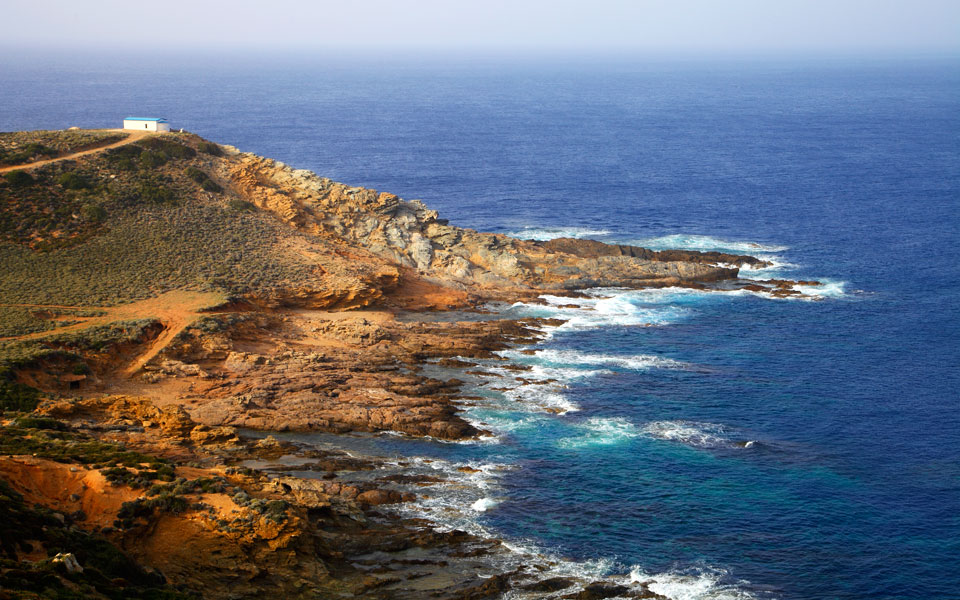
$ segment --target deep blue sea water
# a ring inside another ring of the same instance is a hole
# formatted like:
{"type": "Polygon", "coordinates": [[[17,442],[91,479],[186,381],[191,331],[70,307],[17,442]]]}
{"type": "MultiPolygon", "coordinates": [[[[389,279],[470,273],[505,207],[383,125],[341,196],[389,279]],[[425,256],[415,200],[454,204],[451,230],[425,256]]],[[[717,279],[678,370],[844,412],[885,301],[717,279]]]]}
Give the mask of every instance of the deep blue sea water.
{"type": "Polygon", "coordinates": [[[490,401],[468,409],[468,416],[499,434],[496,443],[448,444],[391,437],[346,442],[387,454],[431,456],[457,464],[502,465],[475,496],[452,497],[476,523],[511,540],[603,570],[659,579],[660,590],[678,598],[719,598],[746,595],[792,598],[959,598],[960,587],[960,60],[723,62],[619,60],[565,63],[324,61],[318,58],[229,60],[8,58],[0,62],[0,130],[116,126],[127,114],[167,116],[175,126],[342,181],[421,199],[458,225],[539,238],[567,235],[650,245],[756,252],[778,265],[753,276],[821,279],[820,301],[668,290],[641,292],[599,291],[575,308],[518,304],[507,313],[558,315],[572,320],[527,354],[508,355],[561,382],[498,392],[477,384],[490,401]],[[574,409],[559,415],[541,410],[544,406],[574,409]]]}

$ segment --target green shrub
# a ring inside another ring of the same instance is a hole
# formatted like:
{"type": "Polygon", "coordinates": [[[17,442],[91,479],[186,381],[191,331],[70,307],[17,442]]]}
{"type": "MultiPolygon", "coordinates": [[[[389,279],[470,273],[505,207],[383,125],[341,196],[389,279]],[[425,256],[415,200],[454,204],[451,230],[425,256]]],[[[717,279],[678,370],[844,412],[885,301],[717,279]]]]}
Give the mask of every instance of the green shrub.
{"type": "Polygon", "coordinates": [[[159,137],[151,137],[139,142],[140,145],[147,149],[159,152],[171,159],[179,159],[192,158],[196,156],[196,151],[189,147],[171,140],[159,137]]]}
{"type": "Polygon", "coordinates": [[[35,183],[35,179],[27,172],[20,170],[15,170],[4,174],[4,179],[11,185],[17,187],[25,187],[35,183]]]}
{"type": "MultiPolygon", "coordinates": [[[[105,478],[114,485],[125,485],[135,488],[147,488],[151,482],[157,480],[169,482],[175,479],[175,468],[165,464],[160,464],[155,470],[141,469],[136,473],[124,467],[114,467],[101,471],[105,478]]],[[[154,490],[166,491],[169,487],[162,484],[155,484],[148,491],[148,496],[158,495],[154,490]]]]}
{"type": "Polygon", "coordinates": [[[197,183],[201,184],[209,178],[202,170],[192,166],[187,168],[184,172],[187,176],[197,183]]]}
{"type": "Polygon", "coordinates": [[[115,161],[114,164],[119,169],[127,171],[131,171],[135,170],[136,166],[132,159],[128,158],[120,158],[115,161]]]}
{"type": "Polygon", "coordinates": [[[218,193],[222,192],[222,187],[215,182],[209,179],[207,179],[202,182],[201,186],[204,190],[209,192],[218,193]]]}
{"type": "Polygon", "coordinates": [[[228,202],[228,206],[232,209],[239,211],[251,211],[256,209],[255,205],[247,201],[237,198],[231,198],[228,202]]]}
{"type": "Polygon", "coordinates": [[[40,391],[35,388],[18,382],[12,382],[3,377],[0,377],[0,410],[5,411],[11,411],[28,412],[34,410],[38,403],[40,396],[40,391]]]}
{"type": "Polygon", "coordinates": [[[24,146],[20,153],[28,158],[41,155],[49,156],[53,156],[57,154],[57,150],[36,142],[32,142],[24,146]]]}
{"type": "Polygon", "coordinates": [[[144,182],[140,184],[137,193],[137,197],[140,201],[145,202],[159,204],[174,204],[176,201],[173,191],[160,184],[153,182],[144,182]]]}
{"type": "Polygon", "coordinates": [[[144,464],[153,469],[156,478],[161,478],[159,466],[167,464],[163,459],[128,450],[120,444],[98,441],[83,433],[74,431],[51,429],[43,425],[48,419],[40,419],[42,427],[29,427],[33,424],[29,420],[21,427],[14,425],[0,428],[0,454],[15,455],[31,455],[63,463],[77,463],[91,465],[99,465],[103,468],[124,466],[142,469],[144,464]]]}
{"type": "Polygon", "coordinates": [[[113,524],[119,528],[128,529],[135,525],[135,519],[141,518],[145,519],[151,516],[155,511],[176,514],[182,513],[190,507],[188,501],[181,496],[169,492],[148,498],[139,498],[133,501],[124,502],[117,514],[118,519],[113,524]]]}
{"type": "Polygon", "coordinates": [[[60,175],[57,180],[60,185],[66,189],[77,190],[89,189],[91,185],[87,178],[82,175],[75,172],[67,172],[60,175]]]}
{"type": "Polygon", "coordinates": [[[72,371],[73,375],[86,375],[91,373],[91,368],[85,363],[78,363],[73,366],[72,371]]]}
{"type": "Polygon", "coordinates": [[[206,191],[217,193],[222,192],[222,187],[210,179],[206,173],[199,169],[191,166],[187,168],[184,172],[187,176],[197,183],[206,191]]]}
{"type": "Polygon", "coordinates": [[[6,164],[10,165],[28,163],[45,156],[55,156],[59,151],[39,143],[31,142],[20,148],[7,150],[0,149],[0,164],[6,164]]]}
{"type": "Polygon", "coordinates": [[[143,168],[152,169],[163,165],[167,162],[167,158],[162,153],[150,151],[145,151],[140,154],[139,163],[143,168]]]}
{"type": "Polygon", "coordinates": [[[13,426],[21,428],[60,431],[66,431],[68,428],[66,424],[55,419],[43,417],[37,417],[21,416],[14,420],[13,426]]]}
{"type": "Polygon", "coordinates": [[[201,152],[215,156],[222,156],[223,152],[220,146],[214,143],[205,141],[198,144],[198,148],[201,152]]]}
{"type": "Polygon", "coordinates": [[[107,212],[105,208],[99,205],[93,204],[87,204],[82,209],[83,216],[88,220],[95,223],[100,223],[106,218],[107,212]]]}
{"type": "Polygon", "coordinates": [[[108,157],[136,158],[143,152],[143,148],[141,146],[134,144],[129,144],[117,148],[111,149],[108,153],[108,157]]]}

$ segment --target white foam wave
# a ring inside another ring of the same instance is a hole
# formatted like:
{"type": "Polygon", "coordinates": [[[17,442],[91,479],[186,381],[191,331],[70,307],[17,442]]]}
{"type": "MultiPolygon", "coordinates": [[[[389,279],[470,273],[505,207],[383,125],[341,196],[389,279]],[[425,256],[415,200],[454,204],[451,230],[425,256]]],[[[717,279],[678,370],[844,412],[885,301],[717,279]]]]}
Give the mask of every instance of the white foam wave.
{"type": "Polygon", "coordinates": [[[616,445],[637,437],[642,433],[637,427],[627,420],[621,417],[609,418],[593,417],[579,425],[582,432],[580,436],[562,439],[557,442],[558,446],[568,449],[578,449],[589,447],[616,445]]]}
{"type": "Polygon", "coordinates": [[[630,243],[655,250],[674,249],[682,249],[704,251],[714,251],[754,255],[758,253],[774,253],[786,251],[789,247],[778,245],[761,243],[749,241],[733,241],[702,235],[675,234],[633,241],[630,243]]]}
{"type": "Polygon", "coordinates": [[[715,448],[733,445],[729,437],[730,431],[725,426],[717,424],[678,420],[680,421],[657,421],[648,423],[643,429],[644,433],[654,438],[658,439],[678,442],[696,447],[707,448],[715,448]]]}
{"type": "Polygon", "coordinates": [[[613,326],[648,326],[669,324],[684,318],[688,311],[684,307],[660,305],[646,306],[640,293],[606,289],[599,293],[595,292],[586,298],[565,298],[545,295],[540,297],[546,304],[539,304],[518,302],[511,306],[510,310],[525,316],[547,317],[560,319],[564,321],[562,325],[544,328],[548,334],[554,331],[585,330],[613,326]]]}
{"type": "MultiPolygon", "coordinates": [[[[712,568],[699,568],[686,571],[648,574],[641,567],[633,567],[628,574],[610,558],[579,561],[567,559],[541,547],[534,541],[523,539],[502,540],[501,550],[488,554],[493,572],[529,571],[532,581],[555,577],[572,578],[576,583],[564,592],[575,593],[591,582],[604,580],[638,589],[642,586],[673,600],[750,600],[755,597],[727,582],[728,576],[725,570],[712,568]]],[[[423,457],[408,457],[387,462],[407,474],[432,475],[440,481],[426,484],[431,493],[423,493],[423,485],[414,490],[418,500],[383,507],[402,516],[428,519],[438,531],[462,530],[482,538],[500,537],[497,533],[483,524],[481,515],[497,505],[496,497],[500,477],[515,466],[489,462],[453,462],[423,457]]],[[[592,420],[596,428],[630,429],[622,419],[592,420]]],[[[519,588],[506,593],[505,598],[528,599],[530,595],[519,588]]]]}
{"type": "Polygon", "coordinates": [[[503,473],[516,467],[510,465],[488,462],[452,462],[440,459],[431,459],[423,457],[407,457],[393,462],[402,467],[405,474],[433,476],[440,480],[429,485],[432,493],[424,494],[411,489],[418,497],[414,502],[397,504],[391,508],[406,516],[425,516],[434,522],[436,528],[441,531],[460,529],[482,537],[493,537],[492,533],[476,520],[476,513],[485,511],[498,503],[493,497],[498,486],[498,479],[503,473]]]}
{"type": "MultiPolygon", "coordinates": [[[[847,296],[846,289],[847,282],[827,279],[822,279],[818,285],[796,284],[788,288],[798,293],[780,296],[772,293],[775,289],[770,291],[738,290],[725,293],[731,295],[750,295],[766,299],[781,300],[820,301],[818,300],[843,298],[847,296]]],[[[759,283],[768,280],[763,278],[755,278],[759,283]]]]}
{"type": "Polygon", "coordinates": [[[674,600],[748,600],[756,597],[740,587],[724,582],[728,575],[726,570],[711,567],[692,569],[686,572],[668,572],[649,575],[641,567],[635,567],[630,571],[629,582],[635,584],[645,584],[650,591],[674,600]]]}
{"type": "Polygon", "coordinates": [[[742,274],[744,273],[749,274],[751,278],[760,278],[757,276],[768,276],[773,278],[773,275],[782,271],[790,271],[799,268],[800,265],[788,262],[779,256],[773,255],[761,255],[758,257],[770,264],[763,266],[747,264],[739,265],[719,265],[722,266],[734,266],[739,268],[742,274]]]}
{"type": "Polygon", "coordinates": [[[522,403],[528,408],[533,408],[558,414],[565,414],[571,412],[579,411],[580,407],[575,403],[567,398],[562,392],[564,386],[551,382],[549,383],[527,383],[504,391],[504,397],[515,402],[522,403]]]}
{"type": "Polygon", "coordinates": [[[846,296],[845,288],[848,282],[826,279],[822,279],[819,286],[797,285],[792,288],[807,296],[817,299],[828,298],[838,298],[846,296]]]}
{"type": "Polygon", "coordinates": [[[573,238],[580,239],[590,237],[609,235],[610,231],[606,230],[593,229],[580,227],[524,227],[523,229],[506,232],[508,236],[516,238],[543,241],[559,238],[573,238]]]}
{"type": "MultiPolygon", "coordinates": [[[[643,370],[654,368],[686,368],[686,364],[672,359],[650,355],[633,355],[623,356],[583,353],[571,350],[539,349],[531,355],[521,350],[506,350],[497,352],[500,356],[528,366],[528,370],[517,372],[498,366],[490,366],[487,371],[504,376],[486,384],[501,389],[503,397],[512,402],[524,404],[524,408],[561,414],[578,411],[580,407],[564,394],[567,385],[575,381],[613,372],[608,368],[590,368],[595,367],[617,367],[626,369],[643,370]]],[[[517,428],[516,422],[507,421],[506,430],[517,428]]]]}
{"type": "Polygon", "coordinates": [[[495,507],[499,503],[498,501],[488,497],[484,497],[479,499],[470,505],[471,509],[477,512],[485,512],[491,508],[495,507]]]}
{"type": "Polygon", "coordinates": [[[537,351],[533,356],[537,359],[551,364],[560,365],[588,365],[607,366],[638,370],[645,370],[653,368],[686,368],[687,364],[673,359],[652,355],[629,355],[625,356],[602,354],[583,353],[573,350],[542,349],[537,351]]]}

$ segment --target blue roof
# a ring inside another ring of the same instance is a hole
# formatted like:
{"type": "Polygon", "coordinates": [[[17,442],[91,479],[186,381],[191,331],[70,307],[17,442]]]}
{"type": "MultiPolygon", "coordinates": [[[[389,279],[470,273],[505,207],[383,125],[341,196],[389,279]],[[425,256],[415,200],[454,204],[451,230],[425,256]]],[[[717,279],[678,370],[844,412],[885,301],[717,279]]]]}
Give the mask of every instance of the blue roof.
{"type": "Polygon", "coordinates": [[[166,118],[144,117],[127,117],[123,120],[144,121],[163,122],[167,122],[166,118]]]}

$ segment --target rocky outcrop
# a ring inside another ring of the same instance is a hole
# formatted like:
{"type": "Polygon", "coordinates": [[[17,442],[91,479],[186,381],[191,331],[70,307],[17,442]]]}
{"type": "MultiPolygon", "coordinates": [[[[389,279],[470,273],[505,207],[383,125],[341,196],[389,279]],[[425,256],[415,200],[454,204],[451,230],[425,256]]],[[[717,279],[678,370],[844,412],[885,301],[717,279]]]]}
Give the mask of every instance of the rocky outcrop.
{"type": "Polygon", "coordinates": [[[584,240],[556,240],[545,243],[522,240],[455,227],[417,200],[405,201],[392,194],[337,183],[304,170],[295,170],[274,161],[247,154],[238,154],[223,169],[241,195],[296,228],[334,241],[416,272],[420,276],[447,286],[481,292],[536,290],[572,290],[598,286],[636,287],[674,285],[698,281],[713,281],[736,278],[738,264],[763,264],[757,259],[726,254],[679,251],[657,252],[637,247],[610,245],[584,240]]]}
{"type": "Polygon", "coordinates": [[[403,322],[386,312],[320,313],[304,312],[286,317],[270,335],[286,347],[266,354],[235,350],[245,341],[224,339],[205,356],[199,349],[204,345],[185,342],[179,347],[189,351],[191,360],[205,362],[203,375],[187,375],[188,369],[168,373],[150,373],[150,380],[159,384],[172,378],[191,380],[191,392],[182,404],[194,420],[212,427],[226,426],[268,430],[319,430],[340,433],[355,431],[392,431],[444,439],[460,439],[482,434],[459,416],[455,401],[462,381],[442,380],[417,374],[420,364],[427,359],[462,357],[493,357],[492,351],[505,349],[508,343],[538,339],[540,333],[531,327],[536,321],[403,322]]]}
{"type": "Polygon", "coordinates": [[[200,446],[214,446],[235,447],[240,443],[235,429],[229,427],[211,427],[205,424],[195,422],[184,408],[178,405],[158,407],[150,400],[142,397],[136,398],[124,396],[104,396],[100,397],[48,401],[37,408],[37,414],[62,419],[67,419],[90,430],[150,432],[156,437],[172,443],[182,443],[200,446]]]}
{"type": "Polygon", "coordinates": [[[668,250],[656,251],[636,246],[603,243],[591,240],[568,238],[558,238],[536,244],[548,251],[566,253],[585,258],[596,258],[604,256],[622,256],[662,262],[685,262],[712,265],[725,265],[763,267],[769,266],[770,263],[751,256],[730,254],[713,251],[708,252],[685,250],[668,250]]]}

